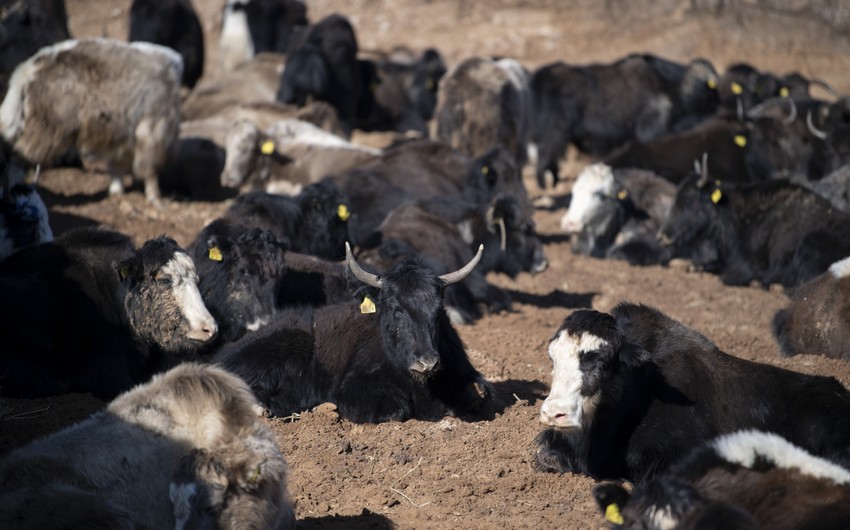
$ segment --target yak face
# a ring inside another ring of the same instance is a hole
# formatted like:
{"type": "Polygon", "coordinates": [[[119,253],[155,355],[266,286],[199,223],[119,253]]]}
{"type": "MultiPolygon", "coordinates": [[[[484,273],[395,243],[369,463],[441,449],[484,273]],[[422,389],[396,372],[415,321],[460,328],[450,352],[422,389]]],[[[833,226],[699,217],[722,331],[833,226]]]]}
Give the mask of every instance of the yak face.
{"type": "Polygon", "coordinates": [[[380,290],[378,306],[382,344],[389,357],[399,370],[408,371],[418,379],[424,380],[438,367],[440,357],[437,347],[439,333],[438,312],[443,311],[442,302],[442,283],[433,272],[418,259],[406,259],[381,276],[382,284],[380,290]]]}
{"type": "Polygon", "coordinates": [[[225,165],[220,177],[222,187],[237,188],[243,184],[254,169],[260,154],[257,147],[260,142],[261,133],[254,124],[247,120],[240,120],[231,125],[227,131],[225,141],[225,165]]]}
{"type": "Polygon", "coordinates": [[[588,428],[592,421],[594,413],[601,397],[603,383],[613,371],[622,340],[613,317],[594,311],[581,310],[567,317],[549,345],[548,353],[553,363],[553,381],[550,393],[541,407],[540,420],[544,425],[558,429],[588,428]]]}
{"type": "Polygon", "coordinates": [[[521,172],[516,163],[514,156],[504,147],[497,145],[475,159],[469,170],[463,192],[463,198],[474,204],[487,204],[496,196],[502,194],[512,195],[524,203],[528,202],[528,193],[522,181],[521,172]]]}
{"type": "Polygon", "coordinates": [[[495,198],[486,213],[488,236],[484,242],[486,247],[496,259],[491,263],[485,258],[485,270],[492,270],[514,277],[522,271],[527,271],[535,275],[548,267],[548,261],[544,253],[542,244],[535,230],[535,224],[531,217],[531,212],[525,209],[518,199],[508,194],[495,198]]]}
{"type": "Polygon", "coordinates": [[[132,257],[116,265],[116,271],[125,289],[124,304],[132,330],[143,340],[156,345],[167,351],[174,352],[195,348],[214,337],[218,331],[217,324],[205,306],[197,285],[198,279],[192,259],[170,238],[160,237],[149,241],[132,257]]]}
{"type": "Polygon", "coordinates": [[[254,331],[269,321],[277,313],[275,300],[286,269],[284,254],[285,247],[266,230],[235,227],[222,220],[217,220],[206,228],[195,245],[194,256],[201,278],[199,287],[205,301],[220,327],[220,338],[225,341],[235,340],[247,331],[254,331]]]}
{"type": "Polygon", "coordinates": [[[345,258],[344,245],[348,235],[348,228],[347,221],[350,215],[347,203],[334,182],[329,178],[305,187],[297,197],[300,213],[300,218],[297,233],[291,236],[293,248],[302,253],[314,255],[329,260],[339,260],[345,258]]]}
{"type": "Polygon", "coordinates": [[[571,193],[572,198],[568,209],[561,220],[561,229],[570,234],[578,234],[598,216],[597,212],[608,202],[608,198],[615,195],[617,186],[611,168],[604,164],[598,163],[589,166],[580,173],[573,186],[571,193]]]}
{"type": "Polygon", "coordinates": [[[702,240],[713,240],[715,235],[720,233],[724,226],[720,212],[728,202],[718,181],[703,182],[704,180],[692,175],[681,182],[678,189],[671,209],[659,232],[659,239],[664,246],[672,246],[675,254],[679,254],[679,250],[694,246],[702,240]]]}
{"type": "Polygon", "coordinates": [[[679,88],[680,96],[685,112],[690,114],[701,115],[713,114],[718,108],[720,101],[719,93],[717,89],[719,78],[716,71],[711,63],[703,59],[697,59],[687,65],[679,88]]]}
{"type": "Polygon", "coordinates": [[[409,98],[414,107],[426,122],[433,117],[437,103],[437,96],[440,79],[445,75],[447,69],[442,57],[436,49],[430,48],[423,53],[422,57],[413,64],[413,74],[408,91],[409,98]]]}

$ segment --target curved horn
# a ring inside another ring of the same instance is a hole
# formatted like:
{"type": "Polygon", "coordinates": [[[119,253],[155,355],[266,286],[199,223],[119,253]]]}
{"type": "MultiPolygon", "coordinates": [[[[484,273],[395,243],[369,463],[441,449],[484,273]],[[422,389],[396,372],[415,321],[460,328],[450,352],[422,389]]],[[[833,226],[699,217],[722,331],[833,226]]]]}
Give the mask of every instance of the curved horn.
{"type": "Polygon", "coordinates": [[[787,98],[782,98],[783,100],[787,100],[791,107],[790,115],[785,119],[782,123],[787,126],[791,125],[795,120],[797,116],[797,108],[793,98],[789,97],[787,98]]]}
{"type": "Polygon", "coordinates": [[[439,276],[439,279],[443,281],[446,285],[459,282],[464,279],[467,275],[471,273],[482,257],[484,245],[481,244],[476,254],[472,259],[472,260],[459,270],[439,276]]]}
{"type": "Polygon", "coordinates": [[[701,165],[695,161],[695,165],[698,165],[699,169],[700,176],[695,185],[699,188],[703,188],[708,182],[709,176],[707,166],[707,152],[704,152],[702,156],[702,161],[701,165]]]}
{"type": "Polygon", "coordinates": [[[836,98],[840,98],[842,96],[832,87],[826,82],[822,80],[818,79],[812,79],[808,82],[812,85],[820,86],[836,98]]]}
{"type": "Polygon", "coordinates": [[[382,281],[374,274],[369,273],[363,270],[356,261],[352,254],[349,243],[345,242],[346,258],[346,264],[357,279],[366,284],[376,288],[380,289],[382,285],[382,281]]]}
{"type": "Polygon", "coordinates": [[[810,109],[807,113],[806,123],[809,130],[814,136],[822,140],[826,140],[828,136],[826,132],[821,130],[817,129],[813,123],[812,118],[812,113],[810,109]]]}
{"type": "Polygon", "coordinates": [[[788,97],[774,97],[763,102],[758,105],[751,108],[746,114],[747,117],[751,119],[757,119],[763,117],[770,108],[777,104],[785,103],[787,101],[791,107],[789,115],[781,122],[786,126],[791,124],[796,119],[797,113],[797,109],[796,104],[792,98],[788,97]]]}

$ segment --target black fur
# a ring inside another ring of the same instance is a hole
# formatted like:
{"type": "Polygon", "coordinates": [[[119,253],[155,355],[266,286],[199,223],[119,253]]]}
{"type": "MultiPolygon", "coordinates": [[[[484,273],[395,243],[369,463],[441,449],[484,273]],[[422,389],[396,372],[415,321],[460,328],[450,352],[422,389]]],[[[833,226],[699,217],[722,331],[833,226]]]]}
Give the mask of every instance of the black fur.
{"type": "Polygon", "coordinates": [[[705,337],[651,307],[624,303],[619,305],[608,315],[592,311],[579,311],[567,318],[561,328],[573,335],[588,331],[616,346],[608,350],[583,354],[580,364],[583,375],[582,395],[596,397],[598,404],[589,426],[563,431],[546,429],[536,439],[538,465],[545,470],[586,474],[598,479],[609,478],[641,482],[663,471],[706,439],[745,428],[759,429],[774,432],[816,455],[846,466],[850,463],[850,428],[843,419],[850,411],[850,393],[834,378],[801,374],[736,358],[721,351],[705,337]]]}
{"type": "Polygon", "coordinates": [[[461,340],[449,322],[441,303],[442,281],[419,260],[405,260],[383,275],[381,289],[364,288],[355,301],[313,309],[284,311],[273,324],[223,349],[215,358],[218,363],[245,379],[263,404],[276,416],[287,416],[329,401],[336,403],[341,415],[356,422],[372,422],[439,417],[449,410],[459,415],[478,406],[491,392],[489,385],[470,363],[461,340]],[[359,308],[364,296],[369,296],[377,307],[376,313],[363,314],[359,308]],[[413,371],[418,363],[435,364],[431,370],[413,371]]]}

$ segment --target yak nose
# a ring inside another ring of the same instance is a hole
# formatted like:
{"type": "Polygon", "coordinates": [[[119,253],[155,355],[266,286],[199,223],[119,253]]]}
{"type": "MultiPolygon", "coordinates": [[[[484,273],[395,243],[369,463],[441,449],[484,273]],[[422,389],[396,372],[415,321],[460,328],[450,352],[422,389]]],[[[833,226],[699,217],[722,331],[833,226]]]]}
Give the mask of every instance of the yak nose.
{"type": "Polygon", "coordinates": [[[187,335],[188,339],[204,342],[212,339],[218,332],[218,324],[213,320],[204,323],[198,328],[191,331],[187,335]]]}
{"type": "Polygon", "coordinates": [[[541,409],[539,420],[543,425],[564,429],[577,428],[581,427],[582,419],[582,414],[581,407],[576,404],[570,405],[557,400],[554,401],[545,401],[541,409]]]}
{"type": "Polygon", "coordinates": [[[410,371],[421,373],[425,373],[429,372],[434,369],[440,359],[436,356],[430,356],[428,357],[419,357],[414,361],[410,367],[410,371]]]}
{"type": "Polygon", "coordinates": [[[545,255],[541,252],[539,256],[535,256],[535,261],[531,270],[531,274],[535,275],[544,271],[548,268],[549,262],[545,255]]]}

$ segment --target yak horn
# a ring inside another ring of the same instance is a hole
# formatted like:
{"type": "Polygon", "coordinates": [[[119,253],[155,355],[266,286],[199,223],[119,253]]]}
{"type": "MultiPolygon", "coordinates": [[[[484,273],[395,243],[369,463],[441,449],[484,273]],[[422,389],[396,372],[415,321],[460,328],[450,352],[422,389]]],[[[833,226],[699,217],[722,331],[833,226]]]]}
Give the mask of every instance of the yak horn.
{"type": "Polygon", "coordinates": [[[834,88],[825,81],[818,79],[812,79],[809,81],[810,85],[815,85],[820,86],[836,98],[840,98],[841,96],[834,88]]]}
{"type": "Polygon", "coordinates": [[[797,109],[796,104],[793,99],[794,98],[782,98],[787,100],[791,106],[791,110],[790,114],[782,123],[787,126],[792,124],[795,120],[797,116],[797,109]]]}
{"type": "Polygon", "coordinates": [[[439,276],[439,279],[443,281],[446,285],[459,282],[469,275],[480,260],[482,256],[484,246],[481,244],[476,254],[472,259],[472,260],[459,270],[439,276]]]}
{"type": "Polygon", "coordinates": [[[486,220],[488,231],[492,232],[493,231],[491,227],[495,224],[499,225],[500,233],[500,248],[503,253],[506,249],[506,229],[504,219],[501,217],[494,219],[495,208],[492,206],[486,211],[486,220]]]}
{"type": "Polygon", "coordinates": [[[826,140],[828,136],[826,132],[821,130],[817,129],[813,123],[812,118],[812,113],[810,109],[807,113],[806,123],[809,130],[814,136],[822,140],[826,140]]]}
{"type": "Polygon", "coordinates": [[[791,108],[788,116],[781,122],[787,126],[793,123],[797,116],[797,109],[796,104],[792,98],[788,97],[776,97],[765,101],[756,106],[751,108],[746,114],[749,119],[757,119],[763,117],[768,109],[775,105],[783,103],[787,101],[791,108]]]}
{"type": "Polygon", "coordinates": [[[702,156],[702,163],[695,161],[695,166],[699,168],[700,176],[696,184],[698,188],[703,188],[708,182],[708,178],[709,176],[707,166],[707,159],[708,157],[707,152],[704,152],[702,156]]]}
{"type": "Polygon", "coordinates": [[[381,288],[382,282],[377,275],[369,273],[362,269],[356,261],[352,254],[349,243],[345,242],[346,258],[346,264],[357,279],[366,284],[379,289],[381,288]]]}

